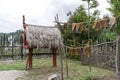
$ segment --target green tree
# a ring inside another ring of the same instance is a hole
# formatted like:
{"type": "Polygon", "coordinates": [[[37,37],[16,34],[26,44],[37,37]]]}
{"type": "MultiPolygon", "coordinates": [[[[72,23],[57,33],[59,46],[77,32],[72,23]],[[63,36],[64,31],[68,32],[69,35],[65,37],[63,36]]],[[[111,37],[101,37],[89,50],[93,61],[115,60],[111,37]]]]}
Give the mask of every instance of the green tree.
{"type": "Polygon", "coordinates": [[[84,5],[81,5],[72,13],[70,10],[67,14],[67,15],[69,18],[68,22],[87,22],[85,21],[89,20],[89,18],[93,21],[99,18],[100,12],[98,9],[95,8],[99,6],[99,2],[98,4],[97,0],[81,0],[87,2],[88,4],[88,8],[86,9],[84,5]],[[91,9],[92,10],[94,11],[92,12],[90,12],[91,9]],[[93,10],[93,9],[94,9],[95,10],[93,10]]]}
{"type": "Polygon", "coordinates": [[[82,22],[88,20],[88,16],[83,5],[81,5],[72,13],[70,10],[67,14],[67,15],[69,18],[68,22],[72,23],[73,22],[77,22],[75,23],[80,22],[82,22]]]}
{"type": "Polygon", "coordinates": [[[120,0],[108,0],[108,2],[111,6],[111,7],[107,9],[112,13],[113,17],[114,15],[115,17],[120,15],[120,0]]]}
{"type": "MultiPolygon", "coordinates": [[[[88,8],[86,9],[85,7],[87,6],[81,5],[72,13],[70,10],[67,14],[68,18],[69,16],[68,22],[71,23],[85,22],[88,23],[89,21],[93,21],[99,19],[100,11],[95,8],[100,4],[96,1],[98,0],[86,0],[85,2],[89,3],[88,4],[88,8]],[[92,12],[89,11],[92,10],[92,12]]],[[[62,34],[63,32],[64,43],[65,45],[74,46],[80,46],[82,42],[82,41],[87,42],[88,40],[88,31],[90,28],[90,38],[93,38],[91,39],[96,40],[98,36],[96,33],[96,30],[88,27],[92,26],[93,23],[88,24],[90,25],[87,24],[86,26],[86,30],[85,31],[77,32],[72,32],[71,29],[71,25],[69,25],[68,29],[64,31],[64,30],[61,29],[62,34]]]]}
{"type": "Polygon", "coordinates": [[[116,28],[116,32],[117,32],[117,45],[116,46],[118,47],[116,48],[117,51],[116,51],[116,72],[118,77],[118,80],[120,80],[120,16],[119,15],[120,15],[120,0],[108,0],[109,3],[110,3],[111,7],[107,9],[112,13],[113,16],[117,17],[117,28],[116,28]],[[119,16],[119,17],[118,16],[119,16]]]}

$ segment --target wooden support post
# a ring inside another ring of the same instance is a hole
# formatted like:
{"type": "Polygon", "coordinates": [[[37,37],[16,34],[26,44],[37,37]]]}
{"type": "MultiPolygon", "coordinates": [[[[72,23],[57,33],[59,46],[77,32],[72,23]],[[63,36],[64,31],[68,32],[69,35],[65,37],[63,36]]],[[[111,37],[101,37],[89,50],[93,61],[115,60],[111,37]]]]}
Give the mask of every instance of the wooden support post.
{"type": "Polygon", "coordinates": [[[52,49],[53,59],[53,67],[57,67],[57,57],[56,59],[57,55],[56,57],[56,50],[58,50],[54,48],[52,49]]]}
{"type": "Polygon", "coordinates": [[[117,80],[120,80],[120,35],[117,36],[116,49],[116,68],[117,80]]]}
{"type": "Polygon", "coordinates": [[[29,59],[28,63],[29,67],[28,69],[32,69],[32,57],[33,53],[32,55],[33,49],[34,48],[29,48],[29,59]]]}
{"type": "Polygon", "coordinates": [[[25,16],[23,14],[23,24],[24,32],[23,37],[24,35],[23,39],[24,47],[26,49],[28,49],[28,44],[26,38],[26,25],[25,20],[25,16]]]}

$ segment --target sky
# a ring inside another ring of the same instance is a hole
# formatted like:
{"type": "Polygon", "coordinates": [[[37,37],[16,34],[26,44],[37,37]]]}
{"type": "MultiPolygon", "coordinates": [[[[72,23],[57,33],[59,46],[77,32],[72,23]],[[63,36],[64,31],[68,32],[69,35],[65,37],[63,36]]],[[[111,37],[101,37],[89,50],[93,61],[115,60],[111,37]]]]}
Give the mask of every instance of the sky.
{"type": "MultiPolygon", "coordinates": [[[[54,24],[54,18],[57,13],[58,13],[60,21],[65,22],[69,19],[68,18],[66,14],[68,13],[66,12],[73,11],[71,12],[75,11],[76,8],[81,4],[87,5],[86,4],[88,3],[83,2],[80,0],[0,0],[0,33],[2,32],[6,33],[13,32],[20,29],[23,29],[22,20],[22,15],[25,15],[25,22],[29,24],[32,24],[46,26],[54,26],[55,22],[54,24]]],[[[101,12],[101,17],[104,14],[111,14],[105,9],[111,6],[107,3],[107,0],[96,0],[98,1],[100,5],[97,9],[99,9],[101,12]]]]}

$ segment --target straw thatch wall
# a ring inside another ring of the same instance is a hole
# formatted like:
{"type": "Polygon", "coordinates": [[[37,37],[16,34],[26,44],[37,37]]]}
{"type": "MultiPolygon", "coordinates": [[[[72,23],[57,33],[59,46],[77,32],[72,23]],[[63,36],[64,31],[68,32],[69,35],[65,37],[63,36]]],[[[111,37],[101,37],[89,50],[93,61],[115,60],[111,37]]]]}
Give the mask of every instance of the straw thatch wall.
{"type": "Polygon", "coordinates": [[[46,27],[34,25],[26,25],[26,39],[28,43],[29,48],[30,47],[34,47],[32,46],[39,48],[45,48],[43,47],[53,48],[54,47],[55,48],[63,45],[62,40],[61,33],[59,29],[55,27],[46,27]]]}

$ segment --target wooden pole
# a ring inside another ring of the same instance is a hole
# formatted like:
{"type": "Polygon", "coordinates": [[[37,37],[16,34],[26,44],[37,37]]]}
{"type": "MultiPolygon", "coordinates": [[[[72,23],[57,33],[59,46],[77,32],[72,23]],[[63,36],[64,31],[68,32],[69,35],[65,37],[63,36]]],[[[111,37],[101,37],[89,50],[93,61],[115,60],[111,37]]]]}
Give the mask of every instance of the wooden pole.
{"type": "MultiPolygon", "coordinates": [[[[63,73],[63,65],[62,52],[62,47],[60,45],[58,50],[59,50],[60,57],[61,67],[61,80],[64,80],[63,73]]],[[[58,26],[60,27],[59,19],[58,14],[57,14],[55,18],[55,22],[56,21],[58,26]]]]}
{"type": "Polygon", "coordinates": [[[26,38],[26,25],[25,20],[25,16],[23,14],[23,24],[24,32],[24,36],[23,38],[24,48],[28,49],[26,48],[28,48],[28,44],[26,38]]]}
{"type": "Polygon", "coordinates": [[[23,37],[22,35],[20,39],[21,47],[21,59],[23,59],[23,37]]]}
{"type": "Polygon", "coordinates": [[[57,67],[57,61],[56,50],[58,50],[54,48],[52,49],[53,59],[53,67],[57,67]]]}
{"type": "Polygon", "coordinates": [[[33,65],[32,67],[32,57],[33,53],[32,55],[33,49],[34,48],[29,48],[29,59],[28,66],[29,64],[29,69],[32,69],[33,65]]]}
{"type": "Polygon", "coordinates": [[[3,41],[3,47],[4,45],[3,50],[3,58],[5,58],[5,49],[4,51],[5,47],[5,33],[4,35],[3,38],[4,36],[3,41]]]}
{"type": "Polygon", "coordinates": [[[14,59],[14,55],[13,44],[14,38],[13,37],[13,33],[12,35],[12,59],[14,59]]]}
{"type": "Polygon", "coordinates": [[[60,52],[60,56],[61,66],[61,80],[64,80],[63,73],[63,61],[62,52],[62,48],[60,46],[59,54],[60,52]]]}
{"type": "Polygon", "coordinates": [[[67,78],[69,78],[68,66],[67,53],[67,47],[65,45],[64,49],[65,49],[63,54],[64,54],[66,62],[66,68],[67,78]]]}
{"type": "Polygon", "coordinates": [[[116,68],[117,80],[120,80],[120,35],[117,36],[116,49],[116,68]]]}

